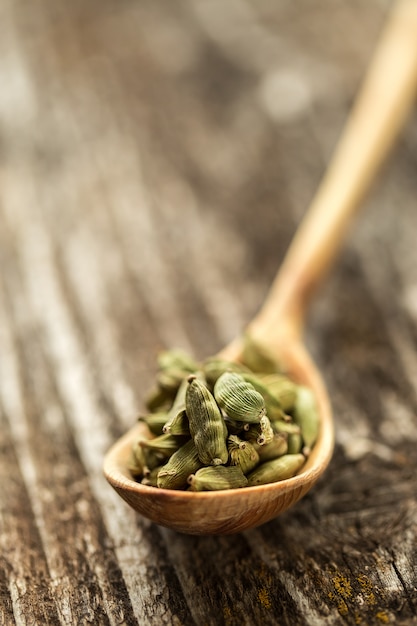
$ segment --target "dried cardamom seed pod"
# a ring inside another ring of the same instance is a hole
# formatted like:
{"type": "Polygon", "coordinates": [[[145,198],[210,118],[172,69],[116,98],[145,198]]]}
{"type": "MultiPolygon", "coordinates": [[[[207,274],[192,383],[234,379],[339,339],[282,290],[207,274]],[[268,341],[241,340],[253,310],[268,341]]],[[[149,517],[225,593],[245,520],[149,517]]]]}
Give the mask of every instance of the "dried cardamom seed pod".
{"type": "Polygon", "coordinates": [[[262,396],[264,400],[268,417],[272,420],[276,420],[280,419],[285,421],[287,417],[279,401],[269,390],[266,384],[256,375],[252,373],[245,373],[241,374],[245,381],[251,384],[262,396]]]}
{"type": "Polygon", "coordinates": [[[288,450],[287,433],[279,433],[275,434],[273,439],[270,443],[258,447],[257,450],[260,461],[262,463],[266,461],[275,459],[286,454],[288,450]]]}
{"type": "Polygon", "coordinates": [[[241,434],[242,437],[247,441],[254,445],[261,445],[257,443],[260,437],[262,433],[261,434],[260,424],[258,423],[252,423],[254,424],[249,424],[249,428],[245,429],[241,434]]]}
{"type": "Polygon", "coordinates": [[[257,341],[247,333],[246,333],[243,339],[242,356],[241,360],[248,368],[254,372],[271,373],[279,372],[281,369],[274,356],[265,345],[260,343],[257,341]]]}
{"type": "Polygon", "coordinates": [[[145,463],[144,474],[163,464],[167,460],[167,456],[160,452],[152,449],[141,446],[145,459],[145,463]]]}
{"type": "Polygon", "coordinates": [[[258,445],[262,446],[272,441],[275,433],[267,416],[266,415],[261,418],[259,423],[250,424],[248,429],[243,432],[242,436],[245,440],[258,445]]]}
{"type": "Polygon", "coordinates": [[[204,467],[188,477],[188,481],[191,491],[211,491],[240,488],[247,486],[247,479],[239,466],[218,466],[214,467],[204,467]]]}
{"type": "Polygon", "coordinates": [[[186,373],[192,373],[198,369],[198,364],[190,355],[180,349],[162,350],[158,355],[157,360],[158,366],[160,370],[180,370],[186,373]]]}
{"type": "Polygon", "coordinates": [[[164,432],[168,432],[173,435],[187,435],[191,436],[190,431],[189,421],[185,409],[177,413],[170,421],[169,425],[164,432]]]}
{"type": "Polygon", "coordinates": [[[158,361],[159,371],[156,376],[156,384],[150,391],[147,396],[145,403],[148,408],[151,412],[160,411],[164,409],[168,410],[172,403],[182,382],[189,374],[197,369],[197,365],[195,361],[185,353],[179,350],[169,350],[161,352],[158,356],[158,361]]]}
{"type": "Polygon", "coordinates": [[[294,406],[297,394],[297,389],[298,385],[291,380],[286,376],[282,374],[270,374],[266,375],[259,375],[263,383],[268,389],[270,393],[279,403],[285,413],[292,411],[294,406]]]}
{"type": "Polygon", "coordinates": [[[143,475],[146,466],[146,462],[145,457],[143,450],[140,445],[140,441],[138,439],[133,445],[130,451],[130,454],[128,462],[128,469],[134,478],[143,475]]]}
{"type": "Polygon", "coordinates": [[[166,464],[160,469],[157,478],[157,485],[159,488],[174,489],[184,489],[187,485],[187,479],[189,475],[197,471],[203,465],[200,461],[196,447],[192,439],[191,439],[170,456],[166,464]]]}
{"type": "Polygon", "coordinates": [[[186,411],[189,421],[191,434],[198,452],[199,457],[202,463],[206,465],[214,465],[225,464],[228,459],[228,453],[226,445],[227,429],[221,412],[213,396],[205,385],[195,375],[191,375],[188,379],[189,384],[186,393],[186,411]]]}
{"type": "Polygon", "coordinates": [[[157,487],[157,480],[158,474],[162,466],[158,466],[152,470],[148,470],[145,472],[141,481],[141,484],[154,487],[157,487]]]}
{"type": "Polygon", "coordinates": [[[151,433],[157,436],[163,434],[163,428],[168,418],[168,413],[164,411],[165,412],[160,412],[152,413],[145,415],[140,415],[137,420],[146,424],[151,433]]]}
{"type": "Polygon", "coordinates": [[[301,429],[299,425],[291,421],[285,422],[281,420],[276,420],[271,423],[273,428],[276,433],[297,434],[301,434],[301,429]]]}
{"type": "Polygon", "coordinates": [[[300,427],[304,445],[303,453],[308,455],[318,436],[320,425],[319,416],[315,398],[313,393],[308,387],[298,386],[297,397],[294,409],[294,422],[300,427]]]}
{"type": "Polygon", "coordinates": [[[249,423],[242,422],[230,419],[229,417],[225,416],[224,415],[224,419],[228,432],[229,435],[238,435],[249,429],[250,425],[249,423]]]}
{"type": "Polygon", "coordinates": [[[156,376],[156,380],[158,387],[171,397],[175,397],[182,382],[187,377],[189,373],[179,369],[171,369],[160,371],[156,376]]]}
{"type": "Polygon", "coordinates": [[[223,373],[228,372],[233,372],[238,373],[249,372],[248,368],[242,364],[221,359],[215,357],[206,360],[203,364],[203,372],[206,378],[209,387],[213,388],[217,380],[223,373]]]}
{"type": "Polygon", "coordinates": [[[171,407],[168,413],[168,418],[163,428],[163,433],[180,434],[187,434],[189,431],[188,421],[184,422],[184,417],[182,414],[185,410],[185,403],[186,393],[188,386],[188,382],[185,378],[181,383],[171,407]],[[172,431],[175,423],[175,433],[172,431]]]}
{"type": "Polygon", "coordinates": [[[301,434],[302,433],[294,433],[288,435],[288,454],[297,454],[302,452],[303,448],[303,438],[301,434]]]}
{"type": "Polygon", "coordinates": [[[157,385],[154,385],[148,393],[145,399],[145,404],[150,412],[160,412],[168,409],[172,402],[172,394],[168,393],[157,385]]]}
{"type": "Polygon", "coordinates": [[[230,435],[227,440],[227,444],[230,460],[230,465],[235,466],[233,465],[239,466],[245,475],[251,471],[256,466],[259,461],[259,454],[251,443],[241,439],[235,435],[230,435]]]}
{"type": "Polygon", "coordinates": [[[158,456],[168,458],[185,443],[190,438],[187,436],[177,436],[170,434],[163,434],[152,439],[141,440],[139,443],[143,449],[153,450],[158,456]]]}
{"type": "Polygon", "coordinates": [[[229,418],[239,421],[248,422],[259,422],[262,416],[264,416],[266,411],[265,402],[261,394],[254,389],[253,385],[245,381],[243,377],[239,374],[230,372],[224,372],[216,382],[214,388],[214,396],[221,409],[226,413],[229,418]]]}
{"type": "Polygon", "coordinates": [[[271,425],[269,418],[265,415],[260,419],[260,427],[261,433],[256,442],[261,446],[269,443],[273,441],[274,436],[274,432],[271,425]]]}
{"type": "Polygon", "coordinates": [[[305,457],[301,454],[287,454],[276,459],[264,462],[261,464],[250,473],[248,477],[248,486],[253,486],[271,483],[290,478],[295,475],[305,462],[305,457]]]}

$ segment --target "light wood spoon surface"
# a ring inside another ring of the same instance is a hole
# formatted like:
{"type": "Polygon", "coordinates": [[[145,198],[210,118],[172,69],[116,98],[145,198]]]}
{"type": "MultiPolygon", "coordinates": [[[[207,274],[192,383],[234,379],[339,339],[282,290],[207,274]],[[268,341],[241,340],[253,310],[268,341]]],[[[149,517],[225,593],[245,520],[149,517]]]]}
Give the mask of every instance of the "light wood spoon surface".
{"type": "MultiPolygon", "coordinates": [[[[127,467],[132,443],[140,437],[149,438],[149,432],[144,424],[139,423],[114,444],[105,457],[104,474],[109,482],[125,501],[141,514],[159,524],[188,534],[231,534],[265,523],[287,509],[309,491],[327,467],[333,453],[334,429],[330,404],[324,383],[302,342],[302,331],[309,298],[334,260],[350,221],[399,133],[412,105],[417,85],[417,0],[401,0],[394,5],[375,52],[362,88],[326,174],[310,207],[294,238],[262,309],[247,328],[253,338],[268,348],[294,380],[311,388],[315,394],[321,419],[320,433],[312,452],[299,474],[290,479],[261,486],[213,492],[195,492],[160,489],[142,485],[133,479],[127,467]]],[[[225,357],[238,360],[241,353],[241,340],[237,339],[220,353],[225,357]]]]}

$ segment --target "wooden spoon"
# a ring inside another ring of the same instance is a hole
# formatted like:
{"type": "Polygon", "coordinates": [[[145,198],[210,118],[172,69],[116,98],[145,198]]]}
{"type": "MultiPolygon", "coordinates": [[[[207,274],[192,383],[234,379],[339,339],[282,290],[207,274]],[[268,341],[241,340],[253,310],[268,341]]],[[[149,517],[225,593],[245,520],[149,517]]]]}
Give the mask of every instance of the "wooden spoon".
{"type": "MultiPolygon", "coordinates": [[[[284,260],[262,309],[248,327],[249,334],[273,352],[293,379],[311,388],[317,400],[321,421],[319,438],[300,473],[293,478],[268,485],[213,492],[194,492],[159,489],[139,484],[132,479],[127,464],[133,442],[139,437],[149,437],[148,427],[139,423],[117,442],[105,456],[104,473],[109,482],[125,501],[141,514],[162,525],[188,534],[231,534],[265,523],[287,509],[308,492],[327,467],[333,451],[334,431],[330,405],[323,381],[302,343],[301,337],[305,313],[310,296],[329,268],[339,248],[350,221],[404,123],[413,101],[417,83],[417,0],[402,0],[396,3],[378,45],[363,86],[330,166],[284,260]]],[[[227,358],[238,359],[241,352],[241,342],[239,338],[220,353],[227,358]]]]}

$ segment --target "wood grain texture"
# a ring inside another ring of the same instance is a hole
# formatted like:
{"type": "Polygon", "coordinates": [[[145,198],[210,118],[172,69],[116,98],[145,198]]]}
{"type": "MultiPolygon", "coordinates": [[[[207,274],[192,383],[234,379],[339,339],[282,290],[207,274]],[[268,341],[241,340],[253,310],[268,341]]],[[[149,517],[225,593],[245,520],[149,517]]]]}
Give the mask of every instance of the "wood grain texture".
{"type": "Polygon", "coordinates": [[[414,115],[355,227],[339,261],[312,310],[306,338],[330,390],[337,429],[337,449],[327,473],[310,494],[282,516],[257,529],[230,537],[187,537],[159,527],[136,515],[105,482],[101,469],[104,453],[134,422],[155,370],[157,350],[179,345],[201,358],[215,352],[238,333],[259,307],[295,229],[318,184],[359,83],[389,2],[290,2],[265,0],[80,1],[46,0],[36,6],[20,1],[2,0],[0,14],[0,624],[252,625],[415,624],[417,609],[417,423],[417,249],[415,243],[417,228],[417,127],[414,115]]]}

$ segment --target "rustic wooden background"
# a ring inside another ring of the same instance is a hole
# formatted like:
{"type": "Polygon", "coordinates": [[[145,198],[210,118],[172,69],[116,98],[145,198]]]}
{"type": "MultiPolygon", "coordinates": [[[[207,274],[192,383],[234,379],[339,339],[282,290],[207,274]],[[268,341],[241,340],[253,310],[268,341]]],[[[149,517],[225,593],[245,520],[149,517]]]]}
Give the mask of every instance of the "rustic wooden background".
{"type": "Polygon", "coordinates": [[[103,479],[101,466],[106,449],[133,423],[152,380],[158,349],[179,346],[202,358],[213,353],[240,332],[259,307],[295,229],[315,191],[344,122],[389,5],[389,0],[296,0],[121,0],[45,0],[41,3],[0,0],[0,446],[0,624],[73,625],[261,625],[416,624],[417,600],[417,424],[417,117],[415,113],[356,224],[336,266],[312,309],[306,338],[328,384],[336,418],[337,446],[328,472],[309,496],[281,517],[255,530],[231,537],[187,537],[152,524],[130,510],[103,479]]]}

